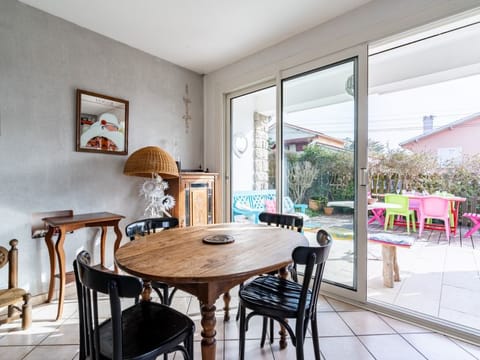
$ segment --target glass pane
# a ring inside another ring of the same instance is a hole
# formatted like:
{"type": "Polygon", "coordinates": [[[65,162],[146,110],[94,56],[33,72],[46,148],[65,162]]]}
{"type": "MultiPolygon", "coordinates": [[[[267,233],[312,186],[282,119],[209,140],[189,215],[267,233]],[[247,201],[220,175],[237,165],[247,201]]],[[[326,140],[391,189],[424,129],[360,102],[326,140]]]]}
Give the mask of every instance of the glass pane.
{"type": "Polygon", "coordinates": [[[354,148],[356,114],[355,87],[355,80],[356,59],[350,59],[283,81],[282,127],[283,139],[284,198],[283,211],[288,212],[296,212],[305,215],[305,233],[313,245],[317,230],[323,228],[330,232],[334,240],[324,275],[325,280],[350,288],[356,287],[355,274],[356,251],[355,240],[354,213],[355,187],[354,178],[354,148]]]}
{"type": "Polygon", "coordinates": [[[478,87],[480,80],[480,48],[474,44],[480,44],[480,23],[445,32],[443,28],[437,29],[438,34],[401,46],[386,47],[369,58],[369,188],[378,203],[391,203],[392,196],[405,200],[403,209],[387,209],[378,218],[370,217],[368,229],[370,241],[373,236],[388,242],[401,243],[408,246],[395,246],[398,269],[396,280],[392,281],[391,271],[381,262],[383,247],[378,242],[368,241],[368,300],[402,311],[437,320],[445,325],[466,329],[471,333],[480,334],[480,312],[477,304],[480,297],[480,282],[478,276],[480,269],[480,234],[467,214],[480,213],[479,190],[480,168],[480,107],[478,87]],[[433,214],[427,205],[432,201],[425,195],[434,195],[439,205],[449,200],[449,207],[433,214]],[[416,221],[416,226],[407,226],[405,215],[410,215],[410,222],[416,221]],[[407,211],[403,216],[395,216],[402,210],[407,211]]]}
{"type": "Polygon", "coordinates": [[[275,111],[276,92],[274,86],[231,99],[231,168],[232,222],[258,222],[258,214],[268,207],[275,209],[276,204],[275,177],[276,172],[275,159],[275,130],[276,126],[275,111]]]}

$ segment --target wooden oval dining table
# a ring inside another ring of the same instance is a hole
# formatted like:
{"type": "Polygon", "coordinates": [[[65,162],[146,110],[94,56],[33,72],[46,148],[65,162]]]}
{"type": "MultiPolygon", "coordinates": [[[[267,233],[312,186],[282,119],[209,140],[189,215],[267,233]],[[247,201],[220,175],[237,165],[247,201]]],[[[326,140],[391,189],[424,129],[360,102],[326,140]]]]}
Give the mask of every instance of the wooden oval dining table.
{"type": "MultiPolygon", "coordinates": [[[[216,355],[216,334],[215,301],[223,294],[227,294],[230,289],[256,275],[281,270],[281,275],[286,276],[286,266],[292,262],[291,253],[298,246],[308,246],[308,242],[303,234],[286,229],[260,224],[225,223],[172,229],[149,235],[123,245],[115,252],[115,260],[118,267],[128,273],[144,279],[145,289],[142,295],[144,300],[149,300],[150,296],[149,280],[157,280],[176,287],[197,297],[200,303],[202,332],[201,350],[203,360],[214,360],[216,355]],[[208,244],[202,240],[212,235],[229,235],[234,241],[230,243],[220,244],[208,244]]],[[[226,306],[228,310],[229,295],[225,295],[226,306]]],[[[286,344],[284,331],[282,343],[286,344]]]]}

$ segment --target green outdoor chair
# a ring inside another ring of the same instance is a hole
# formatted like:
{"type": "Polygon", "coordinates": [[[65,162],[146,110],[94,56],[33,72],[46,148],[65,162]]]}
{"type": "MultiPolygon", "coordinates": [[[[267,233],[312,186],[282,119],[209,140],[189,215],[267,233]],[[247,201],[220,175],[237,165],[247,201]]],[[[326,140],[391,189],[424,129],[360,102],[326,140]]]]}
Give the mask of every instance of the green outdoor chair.
{"type": "Polygon", "coordinates": [[[384,230],[387,230],[387,227],[393,228],[394,221],[396,216],[401,216],[405,217],[406,221],[407,232],[410,233],[410,219],[412,223],[413,231],[416,231],[415,210],[409,210],[409,199],[407,196],[394,194],[386,194],[384,200],[386,204],[394,204],[399,206],[394,208],[386,208],[385,215],[384,230]]]}

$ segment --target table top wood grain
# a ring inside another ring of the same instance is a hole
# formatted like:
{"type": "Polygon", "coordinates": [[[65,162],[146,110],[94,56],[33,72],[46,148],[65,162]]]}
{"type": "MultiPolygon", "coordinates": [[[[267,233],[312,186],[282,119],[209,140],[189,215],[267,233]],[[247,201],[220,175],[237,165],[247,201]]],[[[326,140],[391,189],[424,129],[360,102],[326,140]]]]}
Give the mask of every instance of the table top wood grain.
{"type": "Polygon", "coordinates": [[[270,226],[255,224],[242,224],[228,223],[172,229],[143,237],[122,246],[117,250],[115,257],[117,264],[122,270],[139,277],[162,281],[173,284],[210,282],[227,278],[237,278],[244,279],[254,275],[270,272],[287,265],[291,262],[291,254],[294,248],[300,245],[308,245],[306,238],[301,234],[293,231],[270,226]],[[210,235],[231,235],[235,241],[227,244],[205,244],[202,239],[210,235]]]}

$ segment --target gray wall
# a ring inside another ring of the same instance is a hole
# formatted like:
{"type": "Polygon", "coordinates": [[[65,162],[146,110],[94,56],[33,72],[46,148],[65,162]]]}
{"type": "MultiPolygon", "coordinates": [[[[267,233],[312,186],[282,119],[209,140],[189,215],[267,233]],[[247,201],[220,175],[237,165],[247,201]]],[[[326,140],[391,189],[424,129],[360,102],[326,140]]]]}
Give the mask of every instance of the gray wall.
{"type": "MultiPolygon", "coordinates": [[[[11,238],[19,238],[20,260],[19,266],[20,284],[35,295],[47,291],[49,274],[47,250],[43,239],[31,239],[31,215],[35,212],[70,209],[77,213],[108,211],[125,215],[126,219],[121,222],[122,231],[127,223],[141,216],[143,204],[138,196],[141,178],[124,176],[122,172],[127,156],[75,152],[75,90],[79,88],[129,100],[129,154],[146,145],[158,145],[173,154],[175,139],[178,143],[178,151],[184,168],[197,168],[203,161],[203,79],[200,75],[144,53],[13,0],[1,0],[0,5],[0,245],[6,246],[11,238]],[[189,133],[185,131],[183,98],[187,83],[191,100],[190,111],[192,118],[189,133]]],[[[93,228],[75,231],[66,238],[67,271],[71,269],[71,264],[76,253],[83,248],[94,252],[95,261],[99,256],[99,231],[93,228]]],[[[114,234],[110,231],[108,235],[107,264],[113,264],[112,247],[114,234]]],[[[0,288],[7,284],[6,272],[4,268],[0,272],[0,288]]]]}

